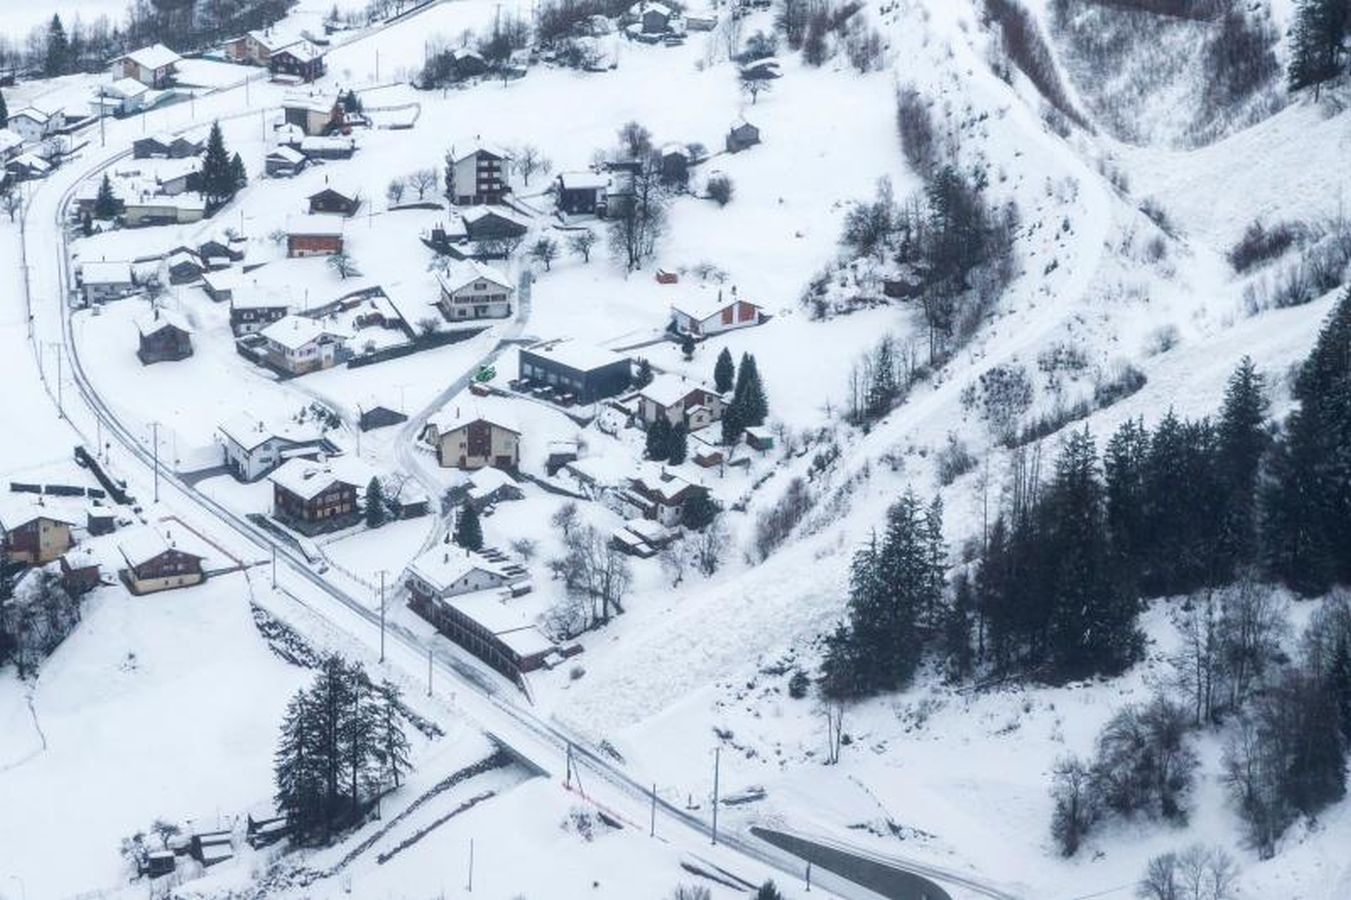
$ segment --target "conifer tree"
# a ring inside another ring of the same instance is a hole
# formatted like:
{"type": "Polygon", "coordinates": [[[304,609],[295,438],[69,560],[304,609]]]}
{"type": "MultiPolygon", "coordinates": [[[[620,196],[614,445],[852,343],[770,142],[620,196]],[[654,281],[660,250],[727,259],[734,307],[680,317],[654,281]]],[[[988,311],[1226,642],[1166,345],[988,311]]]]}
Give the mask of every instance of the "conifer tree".
{"type": "Polygon", "coordinates": [[[742,428],[763,425],[768,415],[767,400],[755,360],[750,354],[744,353],[738,368],[732,406],[736,408],[738,420],[742,428]]]}
{"type": "Polygon", "coordinates": [[[720,394],[726,394],[734,388],[735,366],[729,349],[725,346],[719,354],[716,361],[714,371],[714,390],[720,394]]]}
{"type": "Polygon", "coordinates": [[[1251,358],[1245,356],[1229,381],[1218,425],[1217,464],[1223,507],[1219,538],[1219,578],[1227,581],[1240,566],[1251,564],[1257,557],[1257,493],[1259,468],[1269,446],[1269,437],[1266,427],[1268,408],[1263,379],[1256,371],[1251,358]]]}
{"type": "Polygon", "coordinates": [[[242,159],[237,151],[231,157],[229,167],[229,173],[230,195],[232,196],[240,190],[247,186],[248,181],[247,172],[242,159]]]}
{"type": "Polygon", "coordinates": [[[1129,590],[1135,590],[1139,580],[1139,573],[1146,560],[1149,534],[1146,524],[1145,468],[1149,447],[1149,433],[1138,420],[1128,420],[1120,426],[1108,442],[1104,456],[1108,532],[1115,564],[1129,590]]]}
{"type": "Polygon", "coordinates": [[[202,191],[209,207],[214,209],[234,195],[234,176],[231,171],[231,161],[225,145],[223,134],[217,121],[210,130],[201,169],[202,191]]]}
{"type": "Polygon", "coordinates": [[[412,768],[409,761],[410,745],[402,726],[400,716],[401,689],[389,680],[383,680],[378,689],[378,711],[376,717],[374,744],[382,772],[382,778],[386,778],[394,788],[399,787],[403,776],[412,768]]]}
{"type": "Polygon", "coordinates": [[[466,497],[460,508],[457,518],[453,539],[455,544],[465,549],[476,552],[483,548],[484,540],[477,510],[466,497]]]}
{"type": "Polygon", "coordinates": [[[667,443],[668,460],[671,465],[681,465],[687,457],[688,449],[687,431],[684,423],[676,423],[670,431],[667,443]]]}
{"type": "Polygon", "coordinates": [[[9,121],[9,115],[6,101],[2,92],[0,92],[0,128],[4,128],[8,127],[9,121]]]}
{"type": "Polygon", "coordinates": [[[110,220],[116,217],[118,210],[118,202],[113,190],[109,176],[105,173],[103,177],[96,197],[93,211],[95,217],[101,220],[110,220]]]}
{"type": "Polygon", "coordinates": [[[70,69],[70,46],[64,26],[59,15],[54,14],[48,26],[44,64],[44,74],[48,77],[52,77],[67,74],[70,69]]]}
{"type": "Polygon", "coordinates": [[[1290,44],[1289,86],[1293,90],[1314,86],[1316,95],[1321,84],[1337,76],[1341,70],[1342,45],[1348,28],[1348,5],[1345,0],[1301,0],[1297,8],[1290,44]]]}
{"type": "Polygon", "coordinates": [[[666,460],[671,454],[671,447],[672,427],[666,416],[659,413],[655,420],[648,426],[645,441],[645,456],[651,460],[666,460]]]}
{"type": "Polygon", "coordinates": [[[370,528],[378,528],[387,522],[387,512],[384,494],[381,483],[377,477],[372,477],[366,488],[364,501],[365,524],[370,528]]]}

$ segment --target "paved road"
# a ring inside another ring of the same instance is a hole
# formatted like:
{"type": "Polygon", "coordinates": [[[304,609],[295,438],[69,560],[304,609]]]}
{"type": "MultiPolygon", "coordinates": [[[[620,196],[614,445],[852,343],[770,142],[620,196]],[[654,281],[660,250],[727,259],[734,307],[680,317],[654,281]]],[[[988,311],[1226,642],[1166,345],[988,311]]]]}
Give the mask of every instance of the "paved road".
{"type": "Polygon", "coordinates": [[[816,868],[825,869],[869,889],[890,900],[953,900],[947,891],[925,877],[806,839],[771,829],[753,827],[751,831],[753,835],[810,863],[816,868]]]}

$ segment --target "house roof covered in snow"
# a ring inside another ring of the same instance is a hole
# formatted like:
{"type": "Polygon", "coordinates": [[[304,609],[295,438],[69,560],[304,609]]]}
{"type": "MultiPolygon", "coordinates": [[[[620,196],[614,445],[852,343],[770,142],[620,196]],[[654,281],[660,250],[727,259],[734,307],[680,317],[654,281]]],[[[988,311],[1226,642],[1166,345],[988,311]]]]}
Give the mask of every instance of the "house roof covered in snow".
{"type": "Polygon", "coordinates": [[[282,145],[269,152],[268,157],[270,159],[277,160],[292,164],[299,164],[305,160],[305,156],[298,150],[289,146],[282,145]]]}
{"type": "Polygon", "coordinates": [[[176,64],[182,59],[177,53],[160,43],[152,45],[133,51],[120,57],[115,61],[129,60],[144,68],[155,70],[176,64]]]}
{"type": "Polygon", "coordinates": [[[241,411],[233,415],[219,425],[218,429],[222,436],[248,452],[275,438],[298,443],[314,442],[322,439],[322,433],[317,426],[292,422],[271,424],[250,413],[241,411]]]}
{"type": "Polygon", "coordinates": [[[187,334],[193,334],[193,329],[186,319],[176,311],[162,309],[154,311],[148,311],[136,317],[135,321],[141,336],[148,336],[156,333],[166,328],[174,328],[187,334]]]}
{"type": "Polygon", "coordinates": [[[340,236],[343,232],[342,224],[343,220],[339,217],[320,215],[293,216],[288,222],[287,231],[289,235],[318,236],[340,236]]]}
{"type": "Polygon", "coordinates": [[[288,350],[297,350],[327,335],[340,339],[346,339],[348,335],[309,317],[290,314],[271,324],[261,331],[263,338],[288,350]]]}
{"type": "Polygon", "coordinates": [[[442,288],[448,293],[454,293],[477,281],[486,281],[499,285],[509,291],[513,290],[509,278],[497,269],[475,260],[452,260],[444,272],[439,272],[437,278],[442,288]]]}
{"type": "Polygon", "coordinates": [[[128,99],[144,95],[150,90],[147,86],[133,78],[125,77],[114,81],[100,89],[101,96],[128,99]]]}
{"type": "Polygon", "coordinates": [[[474,571],[483,571],[505,584],[509,577],[501,567],[476,553],[461,548],[442,545],[425,552],[413,560],[408,567],[409,571],[438,591],[446,589],[474,571]]]}
{"type": "Polygon", "coordinates": [[[759,305],[738,296],[734,293],[726,294],[721,291],[702,290],[682,297],[671,304],[672,310],[684,314],[697,321],[703,321],[721,313],[725,309],[738,303],[744,303],[759,309],[759,305]]]}
{"type": "Polygon", "coordinates": [[[368,482],[371,474],[366,467],[355,460],[340,458],[317,462],[296,458],[283,464],[270,475],[270,480],[279,487],[307,502],[319,496],[333,484],[337,482],[359,488],[368,482]]]}
{"type": "Polygon", "coordinates": [[[607,188],[610,183],[610,176],[605,173],[598,173],[590,171],[582,171],[578,172],[563,172],[558,175],[560,184],[564,190],[598,190],[607,188]]]}
{"type": "Polygon", "coordinates": [[[504,149],[492,143],[475,140],[462,151],[457,153],[454,158],[454,162],[458,163],[472,156],[483,154],[502,160],[509,160],[512,156],[504,149]]]}
{"type": "Polygon", "coordinates": [[[4,128],[0,130],[0,153],[5,153],[22,145],[24,139],[12,130],[8,128],[4,128]]]}
{"type": "Polygon", "coordinates": [[[711,389],[704,385],[669,373],[664,373],[657,376],[645,387],[638,392],[639,396],[646,398],[663,407],[670,407],[684,400],[692,391],[701,390],[713,393],[711,389]]]}
{"type": "Polygon", "coordinates": [[[275,55],[285,54],[302,63],[310,62],[320,58],[324,55],[323,50],[308,40],[302,39],[293,43],[284,46],[273,51],[275,55]]]}
{"type": "Polygon", "coordinates": [[[129,285],[133,282],[131,263],[123,261],[112,262],[104,261],[92,261],[83,263],[80,269],[82,283],[86,285],[96,284],[119,285],[129,285]]]}
{"type": "MultiPolygon", "coordinates": [[[[174,545],[171,537],[150,526],[143,526],[131,529],[124,533],[118,543],[118,547],[124,559],[130,567],[135,568],[151,561],[170,549],[179,549],[174,545]]],[[[202,558],[197,554],[179,550],[186,555],[202,558]]]]}
{"type": "Polygon", "coordinates": [[[474,422],[482,421],[517,434],[521,434],[519,425],[512,419],[499,413],[486,413],[471,405],[452,404],[440,410],[427,419],[427,424],[436,429],[437,435],[444,435],[458,430],[474,422]]]}
{"type": "Polygon", "coordinates": [[[0,495],[0,528],[6,531],[11,530],[39,518],[46,518],[74,525],[74,516],[64,508],[57,508],[49,502],[54,498],[42,497],[38,495],[5,493],[0,495]]]}

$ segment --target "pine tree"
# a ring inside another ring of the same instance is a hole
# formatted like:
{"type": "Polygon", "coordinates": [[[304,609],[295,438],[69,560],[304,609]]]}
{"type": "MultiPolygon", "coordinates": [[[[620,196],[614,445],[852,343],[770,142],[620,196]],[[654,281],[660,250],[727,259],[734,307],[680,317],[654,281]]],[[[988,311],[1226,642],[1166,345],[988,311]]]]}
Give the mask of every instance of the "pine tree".
{"type": "Polygon", "coordinates": [[[1128,590],[1135,591],[1139,579],[1139,572],[1145,563],[1149,537],[1146,521],[1146,503],[1144,475],[1149,446],[1149,433],[1138,420],[1129,420],[1120,426],[1108,443],[1104,456],[1108,533],[1116,566],[1125,581],[1128,590]]]}
{"type": "Polygon", "coordinates": [[[941,605],[945,585],[944,576],[946,565],[947,550],[943,536],[943,504],[940,496],[935,496],[924,514],[924,535],[927,569],[929,582],[926,593],[926,602],[924,610],[924,622],[927,627],[936,629],[942,626],[944,617],[941,605]]]}
{"type": "Polygon", "coordinates": [[[48,27],[44,65],[44,74],[48,77],[52,77],[66,74],[70,67],[70,48],[66,32],[59,15],[54,14],[48,27]]]}
{"type": "Polygon", "coordinates": [[[302,841],[317,830],[324,818],[324,782],[319,750],[319,735],[316,729],[315,711],[307,690],[300,690],[289,702],[282,722],[280,739],[274,759],[276,790],[275,799],[278,811],[286,816],[298,840],[302,841]]]}
{"type": "Polygon", "coordinates": [[[724,407],[720,424],[722,445],[735,446],[740,440],[745,427],[740,409],[734,399],[724,407]]]}
{"type": "Polygon", "coordinates": [[[364,501],[365,524],[370,528],[378,528],[385,524],[387,517],[387,511],[383,489],[378,477],[372,477],[366,488],[364,501]]]}
{"type": "Polygon", "coordinates": [[[785,899],[772,880],[766,880],[757,891],[754,900],[783,900],[785,899]]]}
{"type": "Polygon", "coordinates": [[[378,700],[379,705],[373,742],[382,771],[382,777],[388,780],[396,788],[400,786],[402,776],[412,769],[409,761],[410,745],[402,725],[400,708],[401,692],[397,685],[385,679],[380,686],[378,700]]]}
{"type": "Polygon", "coordinates": [[[1042,507],[1054,567],[1051,579],[1053,610],[1050,626],[1050,652],[1057,675],[1075,677],[1097,672],[1117,673],[1135,658],[1140,645],[1134,597],[1123,592],[1111,569],[1106,529],[1105,492],[1099,472],[1094,440],[1086,429],[1071,434],[1062,450],[1042,507]]]}
{"type": "Polygon", "coordinates": [[[954,579],[952,602],[946,613],[943,629],[944,651],[953,675],[957,678],[964,678],[971,673],[974,663],[972,644],[972,622],[976,600],[971,580],[965,573],[959,573],[954,579]]]}
{"type": "Polygon", "coordinates": [[[4,128],[8,127],[9,121],[9,115],[7,105],[2,92],[0,92],[0,128],[4,128]]]}
{"type": "Polygon", "coordinates": [[[649,359],[644,358],[639,360],[635,381],[637,387],[642,388],[652,383],[654,376],[649,359]]]}
{"type": "Polygon", "coordinates": [[[231,157],[229,167],[229,173],[230,195],[232,196],[247,186],[248,180],[247,172],[241,157],[237,151],[231,157]]]}
{"type": "Polygon", "coordinates": [[[754,357],[744,352],[738,368],[732,406],[736,408],[738,421],[742,428],[763,425],[768,415],[768,407],[765,393],[754,357]]]}
{"type": "Polygon", "coordinates": [[[714,371],[714,387],[716,392],[720,394],[726,394],[734,388],[735,365],[729,349],[725,346],[719,354],[716,361],[714,371]]]}
{"type": "Polygon", "coordinates": [[[467,498],[461,505],[457,518],[453,539],[455,544],[465,549],[476,552],[482,549],[484,545],[484,540],[479,519],[478,512],[467,498]]]}
{"type": "Polygon", "coordinates": [[[210,208],[215,208],[233,196],[234,191],[230,157],[225,146],[223,135],[218,122],[214,122],[210,131],[201,169],[202,192],[210,208]]]}
{"type": "Polygon", "coordinates": [[[110,220],[116,217],[118,210],[118,202],[113,190],[109,176],[105,173],[99,187],[94,206],[94,216],[101,220],[110,220]]]}
{"type": "Polygon", "coordinates": [[[693,337],[688,333],[684,333],[681,339],[681,348],[682,354],[686,360],[691,359],[695,353],[696,345],[693,337]]]}
{"type": "Polygon", "coordinates": [[[1263,528],[1265,553],[1272,572],[1292,587],[1306,593],[1322,593],[1334,582],[1351,580],[1351,288],[1347,289],[1328,319],[1295,382],[1294,395],[1300,406],[1287,420],[1285,438],[1276,445],[1270,459],[1271,482],[1263,492],[1263,528]]]}
{"type": "Polygon", "coordinates": [[[1290,44],[1289,86],[1293,90],[1314,86],[1316,91],[1321,84],[1337,76],[1341,69],[1342,46],[1348,27],[1348,7],[1345,0],[1302,0],[1297,8],[1290,44]]]}
{"type": "Polygon", "coordinates": [[[1257,492],[1259,468],[1269,445],[1269,437],[1266,427],[1268,408],[1263,379],[1256,371],[1251,359],[1245,356],[1229,381],[1218,427],[1217,463],[1223,506],[1220,536],[1218,577],[1222,580],[1230,580],[1238,567],[1255,563],[1257,555],[1257,492]]]}
{"type": "Polygon", "coordinates": [[[645,456],[651,460],[663,460],[668,458],[671,454],[672,425],[664,415],[658,414],[655,420],[648,426],[645,439],[645,456]]]}
{"type": "Polygon", "coordinates": [[[678,465],[684,462],[688,453],[688,443],[686,426],[682,423],[677,423],[672,428],[669,435],[667,447],[669,464],[678,465]]]}

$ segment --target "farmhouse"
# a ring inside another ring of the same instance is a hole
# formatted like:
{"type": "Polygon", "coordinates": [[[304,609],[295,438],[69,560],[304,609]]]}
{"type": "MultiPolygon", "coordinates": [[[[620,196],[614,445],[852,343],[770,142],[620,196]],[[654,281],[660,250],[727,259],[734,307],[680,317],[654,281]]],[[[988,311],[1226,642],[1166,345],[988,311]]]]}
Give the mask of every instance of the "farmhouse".
{"type": "Polygon", "coordinates": [[[519,351],[519,378],[530,386],[544,386],[561,395],[569,395],[579,403],[590,403],[622,393],[632,382],[631,360],[610,350],[568,340],[544,342],[519,351]]]}
{"type": "Polygon", "coordinates": [[[286,317],[290,308],[288,302],[283,298],[268,292],[253,290],[248,291],[234,290],[230,302],[230,323],[233,332],[237,337],[258,332],[286,317]]]}
{"type": "Polygon", "coordinates": [[[643,0],[631,6],[628,12],[628,17],[636,23],[641,34],[648,35],[662,35],[672,30],[672,19],[677,15],[672,9],[664,4],[650,0],[643,0]]]}
{"type": "Polygon", "coordinates": [[[177,548],[171,536],[161,535],[154,527],[142,526],[127,533],[119,543],[119,549],[126,566],[119,574],[131,592],[138,595],[200,584],[205,578],[201,556],[177,548]]]}
{"type": "Polygon", "coordinates": [[[191,340],[192,329],[181,317],[170,311],[156,309],[153,313],[138,318],[136,322],[139,334],[139,344],[137,355],[141,362],[146,365],[164,361],[176,361],[191,357],[193,350],[191,340]]]}
{"type": "Polygon", "coordinates": [[[758,128],[741,118],[731,126],[726,139],[725,145],[727,152],[736,153],[760,143],[760,133],[758,128]]]}
{"type": "Polygon", "coordinates": [[[508,278],[497,270],[473,260],[452,261],[445,271],[438,274],[440,294],[437,304],[446,318],[451,321],[487,318],[505,318],[511,314],[514,291],[508,278]]]}
{"type": "Polygon", "coordinates": [[[447,468],[478,469],[488,465],[504,469],[514,469],[519,465],[521,431],[502,417],[484,415],[457,407],[439,412],[428,419],[423,439],[436,449],[439,465],[447,468]]]}
{"type": "Polygon", "coordinates": [[[64,127],[64,113],[40,108],[35,106],[27,106],[10,115],[7,127],[19,134],[26,143],[38,142],[64,127]]]}
{"type": "Polygon", "coordinates": [[[306,535],[342,528],[355,523],[361,517],[357,500],[358,490],[365,488],[366,480],[355,474],[349,474],[350,466],[339,465],[339,461],[313,462],[302,459],[292,459],[273,471],[270,477],[273,487],[273,517],[306,535]]]}
{"type": "Polygon", "coordinates": [[[476,242],[511,239],[523,237],[528,232],[528,225],[512,214],[505,212],[502,207],[496,208],[482,208],[466,210],[461,216],[467,238],[476,242]]]}
{"type": "Polygon", "coordinates": [[[724,299],[721,290],[715,295],[705,292],[689,296],[671,304],[673,329],[680,334],[688,334],[695,337],[705,337],[760,324],[766,320],[762,308],[757,304],[738,299],[734,288],[729,299],[724,299]]]}
{"type": "Polygon", "coordinates": [[[117,58],[113,61],[113,73],[121,78],[131,78],[150,88],[161,89],[171,85],[177,64],[182,60],[179,55],[162,44],[153,44],[117,58]]]}
{"type": "Polygon", "coordinates": [[[321,216],[309,216],[297,221],[289,227],[287,234],[287,257],[303,257],[341,253],[344,247],[342,225],[331,217],[321,216]]]}
{"type": "Polygon", "coordinates": [[[632,514],[656,521],[667,527],[672,527],[682,524],[684,505],[695,494],[708,494],[708,489],[657,466],[645,466],[641,473],[630,478],[628,487],[617,495],[620,511],[627,515],[632,514]]]}
{"type": "Polygon", "coordinates": [[[597,215],[604,216],[606,212],[606,199],[611,180],[608,174],[588,172],[569,172],[558,174],[556,181],[556,202],[559,212],[570,215],[597,215]]]}
{"type": "Polygon", "coordinates": [[[349,217],[354,214],[362,202],[355,192],[349,194],[335,189],[326,187],[322,190],[307,197],[310,214],[334,213],[349,217]]]}
{"type": "Polygon", "coordinates": [[[79,280],[85,303],[100,303],[123,298],[130,295],[135,289],[135,282],[130,262],[91,262],[82,263],[79,273],[79,280]]]}
{"type": "Polygon", "coordinates": [[[262,329],[260,333],[265,342],[264,349],[267,362],[279,369],[294,376],[329,368],[346,359],[348,355],[345,344],[348,336],[313,319],[296,315],[288,315],[262,329]]]}
{"type": "Polygon", "coordinates": [[[704,386],[670,374],[661,374],[637,393],[639,416],[646,425],[650,425],[663,418],[672,425],[680,424],[690,431],[695,431],[721,420],[724,404],[720,395],[704,386]]]}
{"type": "Polygon", "coordinates": [[[298,150],[289,146],[280,146],[267,154],[264,161],[265,174],[270,177],[291,177],[299,173],[306,166],[308,159],[298,150]]]}
{"type": "Polygon", "coordinates": [[[455,549],[437,548],[415,559],[406,570],[405,581],[410,593],[410,607],[452,640],[505,676],[517,680],[524,673],[539,669],[558,648],[518,609],[508,604],[507,575],[499,567],[476,555],[455,549]]]}
{"type": "Polygon", "coordinates": [[[676,143],[671,143],[662,147],[659,154],[659,174],[663,184],[684,189],[688,182],[691,158],[688,148],[684,145],[676,143]]]}
{"type": "Polygon", "coordinates": [[[503,150],[480,142],[464,153],[455,156],[453,149],[451,168],[452,180],[451,187],[455,202],[460,205],[499,203],[509,190],[506,179],[506,173],[512,157],[503,150]]]}
{"type": "Polygon", "coordinates": [[[0,530],[3,534],[4,557],[7,561],[40,564],[56,559],[66,553],[73,544],[71,532],[72,522],[44,506],[41,502],[18,496],[6,495],[0,503],[0,530]]]}
{"type": "Polygon", "coordinates": [[[224,463],[236,479],[243,482],[254,482],[290,459],[312,459],[337,452],[337,448],[325,438],[319,427],[294,423],[272,426],[246,413],[240,413],[219,426],[224,463]]]}
{"type": "Polygon", "coordinates": [[[303,39],[272,52],[268,60],[268,67],[273,75],[287,76],[309,83],[324,75],[325,69],[322,50],[308,40],[303,39]]]}
{"type": "Polygon", "coordinates": [[[244,260],[247,241],[243,236],[226,234],[209,238],[199,243],[195,252],[209,269],[223,269],[233,262],[240,262],[244,260]]]}
{"type": "Polygon", "coordinates": [[[44,177],[51,171],[51,165],[44,159],[32,153],[23,153],[7,162],[4,171],[16,181],[25,181],[44,177]]]}
{"type": "Polygon", "coordinates": [[[465,497],[475,509],[481,511],[489,506],[504,502],[523,499],[524,493],[516,480],[507,472],[499,468],[485,467],[473,473],[469,478],[465,497]]]}
{"type": "Polygon", "coordinates": [[[223,47],[225,55],[236,62],[242,62],[260,66],[267,66],[273,53],[298,41],[298,37],[290,34],[275,34],[270,30],[256,30],[226,42],[223,47]]]}

